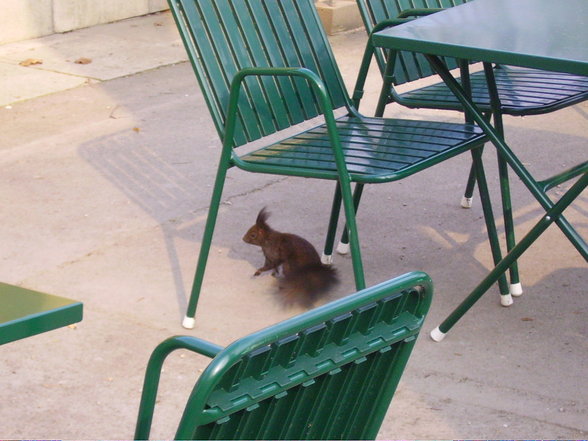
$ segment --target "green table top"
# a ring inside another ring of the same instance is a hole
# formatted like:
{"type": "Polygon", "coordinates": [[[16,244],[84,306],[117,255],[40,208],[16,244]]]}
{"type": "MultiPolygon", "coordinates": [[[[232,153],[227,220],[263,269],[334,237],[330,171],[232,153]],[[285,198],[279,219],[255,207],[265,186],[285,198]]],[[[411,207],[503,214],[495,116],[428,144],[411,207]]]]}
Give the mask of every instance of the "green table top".
{"type": "Polygon", "coordinates": [[[577,74],[588,76],[588,0],[476,0],[376,33],[372,39],[376,46],[460,58],[577,74]]]}
{"type": "Polygon", "coordinates": [[[78,322],[82,320],[83,305],[79,302],[62,297],[51,295],[6,284],[0,282],[0,345],[78,322]]]}

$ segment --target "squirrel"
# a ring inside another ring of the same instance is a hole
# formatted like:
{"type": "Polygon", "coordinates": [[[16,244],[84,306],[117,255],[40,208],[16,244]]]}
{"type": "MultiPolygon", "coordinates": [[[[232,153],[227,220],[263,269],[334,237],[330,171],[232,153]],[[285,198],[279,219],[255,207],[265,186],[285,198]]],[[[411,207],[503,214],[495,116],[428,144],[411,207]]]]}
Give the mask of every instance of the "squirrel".
{"type": "Polygon", "coordinates": [[[273,270],[273,275],[278,275],[281,266],[283,277],[280,288],[284,295],[283,300],[286,305],[297,303],[306,307],[312,306],[318,299],[324,295],[339,282],[336,269],[322,263],[316,250],[311,243],[298,235],[279,232],[273,229],[266,223],[270,214],[265,207],[260,210],[255,223],[246,233],[243,238],[244,242],[261,247],[265,258],[265,264],[256,270],[253,276],[259,276],[262,272],[273,270]]]}

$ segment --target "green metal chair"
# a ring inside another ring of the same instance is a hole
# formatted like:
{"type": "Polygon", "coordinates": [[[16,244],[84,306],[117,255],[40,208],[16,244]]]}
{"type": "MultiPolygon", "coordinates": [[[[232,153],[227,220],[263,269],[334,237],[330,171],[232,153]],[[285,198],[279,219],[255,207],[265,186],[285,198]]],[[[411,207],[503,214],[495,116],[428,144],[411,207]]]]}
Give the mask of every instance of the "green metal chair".
{"type": "MultiPolygon", "coordinates": [[[[470,82],[466,87],[472,95],[474,102],[493,119],[496,128],[503,134],[502,115],[524,116],[548,113],[583,101],[588,98],[588,77],[561,73],[496,65],[494,71],[501,107],[492,110],[484,72],[480,71],[469,74],[468,64],[457,60],[445,60],[450,69],[459,67],[463,77],[469,77],[470,82]]],[[[436,75],[423,55],[407,52],[397,52],[392,72],[385,73],[387,55],[381,50],[375,50],[374,55],[381,73],[389,83],[389,95],[380,101],[376,115],[381,115],[386,104],[393,102],[412,108],[427,108],[463,111],[461,104],[443,82],[399,93],[394,87],[436,75]]],[[[399,0],[356,0],[366,29],[368,33],[388,26],[400,24],[403,20],[437,12],[445,8],[457,6],[470,0],[416,0],[411,2],[399,0]]],[[[508,251],[515,246],[514,227],[506,162],[499,157],[499,166],[504,216],[508,251]]],[[[516,262],[510,268],[511,285],[508,294],[500,297],[504,306],[512,305],[512,297],[523,294],[516,262]]],[[[470,208],[475,184],[475,172],[472,166],[462,203],[463,208],[470,208]]],[[[348,251],[348,239],[344,235],[338,247],[339,253],[344,254],[348,251]]],[[[360,98],[363,92],[361,85],[354,93],[354,97],[360,98]]],[[[333,245],[327,245],[326,249],[332,249],[333,245]]],[[[361,188],[357,188],[360,197],[361,193],[361,188]]]]}
{"type": "Polygon", "coordinates": [[[193,337],[173,337],[163,342],[154,350],[147,367],[135,435],[135,439],[143,440],[149,437],[161,371],[165,358],[175,350],[186,349],[213,358],[198,379],[189,397],[174,439],[374,439],[381,425],[430,306],[433,287],[429,278],[425,273],[413,272],[327,304],[242,338],[224,348],[193,337]]]}
{"type": "Polygon", "coordinates": [[[383,183],[402,179],[471,149],[479,181],[490,241],[497,260],[501,257],[485,181],[480,148],[487,139],[481,130],[473,125],[366,117],[359,114],[350,101],[323,28],[312,0],[169,0],[171,9],[223,145],[187,312],[183,324],[187,328],[193,328],[196,306],[200,293],[227,170],[234,167],[250,172],[323,179],[337,182],[332,219],[337,217],[342,199],[349,234],[356,289],[366,288],[357,230],[351,183],[383,183]],[[256,150],[250,152],[246,145],[257,140],[256,150]]]}
{"type": "MultiPolygon", "coordinates": [[[[534,115],[548,113],[583,101],[588,98],[588,77],[562,73],[497,65],[494,72],[497,84],[501,105],[499,110],[500,114],[519,116],[534,115]]],[[[395,0],[356,0],[367,32],[371,33],[376,26],[395,25],[395,19],[425,15],[437,12],[445,8],[456,6],[472,0],[419,0],[410,2],[395,0]]],[[[390,90],[389,101],[397,102],[407,107],[418,108],[422,107],[440,109],[462,110],[461,104],[442,81],[435,84],[401,93],[397,92],[393,86],[390,90]]],[[[401,52],[396,54],[397,60],[393,74],[392,85],[396,86],[431,76],[435,74],[422,54],[401,52]]],[[[483,110],[490,112],[490,100],[484,72],[480,71],[470,74],[471,91],[474,102],[483,110]]],[[[376,51],[377,65],[383,75],[387,59],[382,51],[376,51]]],[[[447,60],[449,69],[459,67],[457,60],[447,60]]]]}

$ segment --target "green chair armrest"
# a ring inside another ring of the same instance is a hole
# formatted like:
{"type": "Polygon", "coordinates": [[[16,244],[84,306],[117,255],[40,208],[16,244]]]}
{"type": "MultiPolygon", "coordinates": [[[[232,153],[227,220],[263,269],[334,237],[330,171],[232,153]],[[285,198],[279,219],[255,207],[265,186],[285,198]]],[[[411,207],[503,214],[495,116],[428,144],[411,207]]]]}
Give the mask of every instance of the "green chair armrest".
{"type": "Polygon", "coordinates": [[[220,346],[198,338],[189,336],[175,336],[169,338],[158,345],[152,353],[148,363],[145,375],[135,434],[135,439],[148,439],[153,418],[153,414],[161,373],[162,366],[168,355],[179,349],[189,350],[208,357],[213,358],[225,348],[220,346]]]}
{"type": "Polygon", "coordinates": [[[339,174],[343,180],[350,179],[336,126],[336,120],[334,115],[332,103],[325,85],[319,76],[314,72],[309,69],[300,67],[276,67],[272,68],[245,68],[241,70],[234,76],[231,84],[229,102],[229,108],[227,114],[227,120],[224,137],[224,151],[230,148],[233,161],[237,163],[242,162],[232,148],[232,141],[236,124],[239,94],[244,80],[249,76],[281,76],[300,77],[305,79],[318,97],[332,143],[332,145],[339,174]]]}

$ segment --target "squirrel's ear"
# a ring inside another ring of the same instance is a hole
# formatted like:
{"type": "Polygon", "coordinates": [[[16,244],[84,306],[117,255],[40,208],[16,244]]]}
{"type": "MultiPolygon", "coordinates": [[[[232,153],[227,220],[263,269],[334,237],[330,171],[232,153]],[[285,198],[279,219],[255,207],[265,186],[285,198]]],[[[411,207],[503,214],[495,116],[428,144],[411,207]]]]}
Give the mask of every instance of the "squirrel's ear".
{"type": "Polygon", "coordinates": [[[267,210],[266,207],[265,207],[260,210],[256,220],[256,225],[263,228],[268,228],[267,220],[270,214],[267,210]]]}

